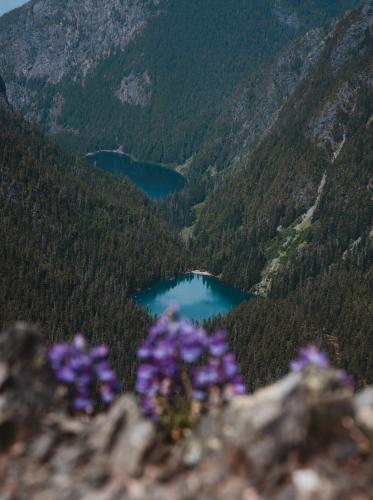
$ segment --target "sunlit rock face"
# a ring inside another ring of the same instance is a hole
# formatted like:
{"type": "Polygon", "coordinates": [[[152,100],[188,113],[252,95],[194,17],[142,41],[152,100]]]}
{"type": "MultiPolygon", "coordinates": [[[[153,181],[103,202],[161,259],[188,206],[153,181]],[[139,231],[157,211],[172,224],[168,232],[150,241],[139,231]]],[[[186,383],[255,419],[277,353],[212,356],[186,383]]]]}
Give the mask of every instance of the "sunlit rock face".
{"type": "Polygon", "coordinates": [[[177,445],[170,445],[160,439],[154,426],[141,415],[135,398],[130,395],[120,397],[107,413],[92,417],[72,417],[67,415],[60,398],[51,396],[55,391],[47,364],[41,335],[35,327],[19,324],[0,334],[0,441],[3,445],[0,461],[0,498],[98,499],[113,500],[125,498],[130,500],[149,499],[185,500],[190,498],[237,499],[293,498],[303,500],[318,498],[331,500],[345,498],[370,499],[373,486],[373,389],[369,388],[356,395],[339,384],[338,371],[321,369],[291,374],[275,384],[248,396],[238,397],[228,406],[203,417],[196,429],[177,445]]]}
{"type": "MultiPolygon", "coordinates": [[[[7,82],[9,100],[17,109],[21,109],[32,121],[40,122],[42,118],[40,103],[35,103],[40,97],[40,85],[54,87],[63,80],[83,86],[85,79],[99,63],[117,51],[122,51],[145,27],[149,17],[157,14],[156,6],[159,2],[136,0],[113,0],[107,1],[91,0],[59,2],[54,0],[38,0],[25,5],[22,9],[13,13],[10,21],[6,19],[0,30],[0,68],[7,82]],[[25,87],[23,78],[34,83],[25,87]]],[[[53,91],[53,97],[47,107],[48,130],[52,133],[58,133],[60,129],[56,122],[63,108],[65,96],[53,91]]],[[[147,81],[141,88],[138,92],[132,88],[127,93],[131,102],[144,105],[150,97],[147,81]]]]}
{"type": "Polygon", "coordinates": [[[81,78],[95,66],[99,60],[118,49],[122,51],[144,26],[150,14],[149,8],[156,3],[140,0],[130,1],[112,0],[108,1],[92,0],[58,2],[54,0],[41,0],[32,2],[16,13],[12,23],[8,22],[9,29],[1,29],[0,44],[5,49],[1,56],[1,67],[12,68],[15,75],[33,79],[37,78],[44,79],[49,83],[57,83],[69,72],[73,79],[81,78]],[[15,40],[13,44],[6,43],[10,39],[15,40]]]}
{"type": "Polygon", "coordinates": [[[121,82],[120,87],[115,94],[122,103],[126,103],[131,105],[144,107],[148,105],[150,101],[152,93],[151,87],[151,83],[150,78],[147,72],[140,75],[136,75],[132,73],[129,75],[124,77],[121,82]]]}

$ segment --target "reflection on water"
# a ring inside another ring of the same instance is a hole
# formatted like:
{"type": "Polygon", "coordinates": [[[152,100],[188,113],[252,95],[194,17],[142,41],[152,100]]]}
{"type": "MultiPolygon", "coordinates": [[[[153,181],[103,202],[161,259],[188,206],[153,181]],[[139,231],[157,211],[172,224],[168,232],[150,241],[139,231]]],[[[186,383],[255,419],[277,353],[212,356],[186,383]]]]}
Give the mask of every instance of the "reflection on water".
{"type": "Polygon", "coordinates": [[[193,320],[205,320],[218,314],[225,314],[239,305],[242,301],[250,299],[252,295],[241,291],[226,284],[213,277],[189,273],[174,279],[165,281],[160,281],[151,287],[138,292],[132,295],[134,300],[148,309],[151,314],[156,315],[162,314],[172,302],[176,302],[180,305],[181,311],[181,315],[193,320]]]}

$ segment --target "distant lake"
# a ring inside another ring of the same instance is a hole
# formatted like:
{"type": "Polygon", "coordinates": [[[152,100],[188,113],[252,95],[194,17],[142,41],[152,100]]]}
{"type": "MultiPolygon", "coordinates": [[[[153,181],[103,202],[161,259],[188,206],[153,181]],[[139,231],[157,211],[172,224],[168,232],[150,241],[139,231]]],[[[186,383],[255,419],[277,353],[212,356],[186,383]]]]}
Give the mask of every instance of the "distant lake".
{"type": "Polygon", "coordinates": [[[243,292],[222,282],[214,277],[199,275],[190,273],[171,280],[160,281],[149,288],[133,294],[133,299],[139,304],[143,306],[153,315],[160,315],[174,302],[179,304],[181,311],[181,316],[196,321],[206,320],[218,314],[226,314],[242,302],[251,298],[251,294],[243,292]]]}
{"type": "Polygon", "coordinates": [[[99,151],[99,152],[92,154],[86,156],[85,160],[91,164],[118,175],[127,177],[133,181],[137,186],[148,194],[151,198],[158,199],[163,199],[184,187],[186,181],[184,177],[175,171],[157,164],[135,161],[125,154],[114,152],[99,151]]]}

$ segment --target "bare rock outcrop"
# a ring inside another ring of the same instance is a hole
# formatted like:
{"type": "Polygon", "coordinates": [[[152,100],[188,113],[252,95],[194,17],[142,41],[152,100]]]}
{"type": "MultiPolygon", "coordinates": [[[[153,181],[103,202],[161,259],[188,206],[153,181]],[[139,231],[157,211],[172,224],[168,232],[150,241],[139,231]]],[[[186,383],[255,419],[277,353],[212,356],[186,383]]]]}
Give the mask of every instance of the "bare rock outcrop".
{"type": "MultiPolygon", "coordinates": [[[[44,90],[48,85],[51,89],[65,79],[82,85],[89,74],[96,68],[99,63],[116,51],[122,51],[143,31],[150,18],[157,15],[159,0],[87,0],[58,2],[54,0],[32,0],[18,10],[10,13],[0,20],[0,71],[7,82],[9,100],[16,109],[23,111],[27,118],[37,123],[43,118],[40,108],[45,96],[36,85],[25,85],[24,80],[42,82],[44,90]]],[[[63,109],[65,96],[53,89],[51,100],[45,103],[48,119],[48,129],[50,133],[57,133],[62,130],[57,120],[63,109]]],[[[68,128],[69,132],[76,133],[72,129],[68,128]]]]}
{"type": "Polygon", "coordinates": [[[148,3],[141,0],[111,0],[103,2],[99,0],[89,0],[58,2],[51,0],[33,0],[12,15],[12,24],[4,18],[0,36],[0,45],[3,49],[0,59],[0,68],[12,69],[14,75],[37,79],[45,79],[48,83],[55,84],[68,74],[73,79],[84,77],[100,60],[115,50],[123,50],[128,44],[144,27],[150,14],[151,7],[159,3],[152,0],[148,3]],[[58,23],[50,23],[52,19],[59,19],[58,23]],[[10,39],[16,40],[15,43],[9,43],[10,39]]]}
{"type": "Polygon", "coordinates": [[[38,328],[21,323],[19,323],[0,334],[0,451],[11,445],[12,440],[16,440],[20,435],[26,437],[38,430],[42,419],[55,402],[56,385],[46,361],[46,349],[41,340],[41,335],[38,328]]]}
{"type": "Polygon", "coordinates": [[[248,396],[237,398],[225,408],[205,416],[195,430],[183,441],[172,446],[160,440],[154,426],[140,414],[135,397],[126,395],[119,398],[107,413],[92,417],[70,417],[54,397],[55,387],[48,368],[41,336],[35,328],[20,324],[0,334],[0,418],[28,432],[10,433],[0,424],[0,438],[2,445],[0,460],[0,500],[37,499],[134,500],[240,499],[244,500],[265,499],[371,499],[373,488],[373,391],[370,387],[356,396],[349,389],[341,388],[337,372],[324,370],[289,375],[275,384],[248,396]]]}
{"type": "Polygon", "coordinates": [[[129,75],[124,77],[121,82],[120,87],[115,94],[120,101],[127,104],[132,105],[144,107],[148,105],[150,101],[152,94],[152,90],[150,78],[147,72],[140,75],[136,75],[132,73],[129,75]]]}
{"type": "MultiPolygon", "coordinates": [[[[250,77],[231,100],[225,112],[217,121],[212,133],[216,134],[220,127],[224,129],[224,136],[216,135],[214,143],[219,151],[219,143],[229,142],[231,144],[226,160],[230,164],[234,164],[252,153],[258,145],[268,134],[276,122],[285,103],[294,93],[299,86],[309,75],[319,62],[324,48],[327,35],[324,29],[318,28],[307,32],[291,43],[270,63],[259,69],[259,71],[250,77]]],[[[211,137],[207,136],[207,143],[211,141],[211,137]]]]}
{"type": "Polygon", "coordinates": [[[371,0],[368,0],[362,8],[361,15],[348,28],[342,39],[336,43],[331,52],[330,58],[332,66],[335,71],[338,71],[341,67],[349,62],[358,55],[366,54],[369,49],[364,42],[372,31],[373,25],[373,4],[371,0]]]}

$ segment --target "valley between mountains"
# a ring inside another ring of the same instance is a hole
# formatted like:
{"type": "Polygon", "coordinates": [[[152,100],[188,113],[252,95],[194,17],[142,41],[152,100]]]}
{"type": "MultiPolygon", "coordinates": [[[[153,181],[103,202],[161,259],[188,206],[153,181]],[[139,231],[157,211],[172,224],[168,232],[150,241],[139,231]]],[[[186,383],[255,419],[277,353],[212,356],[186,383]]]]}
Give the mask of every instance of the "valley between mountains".
{"type": "Polygon", "coordinates": [[[111,360],[128,387],[133,383],[136,366],[135,352],[151,321],[150,314],[131,299],[134,293],[197,268],[219,277],[222,283],[254,296],[226,314],[212,315],[205,324],[209,330],[224,328],[250,390],[283,376],[299,346],[315,340],[339,368],[347,368],[360,388],[373,380],[373,1],[197,0],[192,10],[187,0],[34,0],[0,18],[0,263],[0,324],[8,324],[19,319],[41,324],[49,342],[70,337],[77,331],[87,332],[92,342],[105,341],[111,348],[111,360]],[[186,178],[173,193],[155,200],[126,177],[84,162],[87,152],[120,149],[136,158],[175,170],[186,178]]]}

